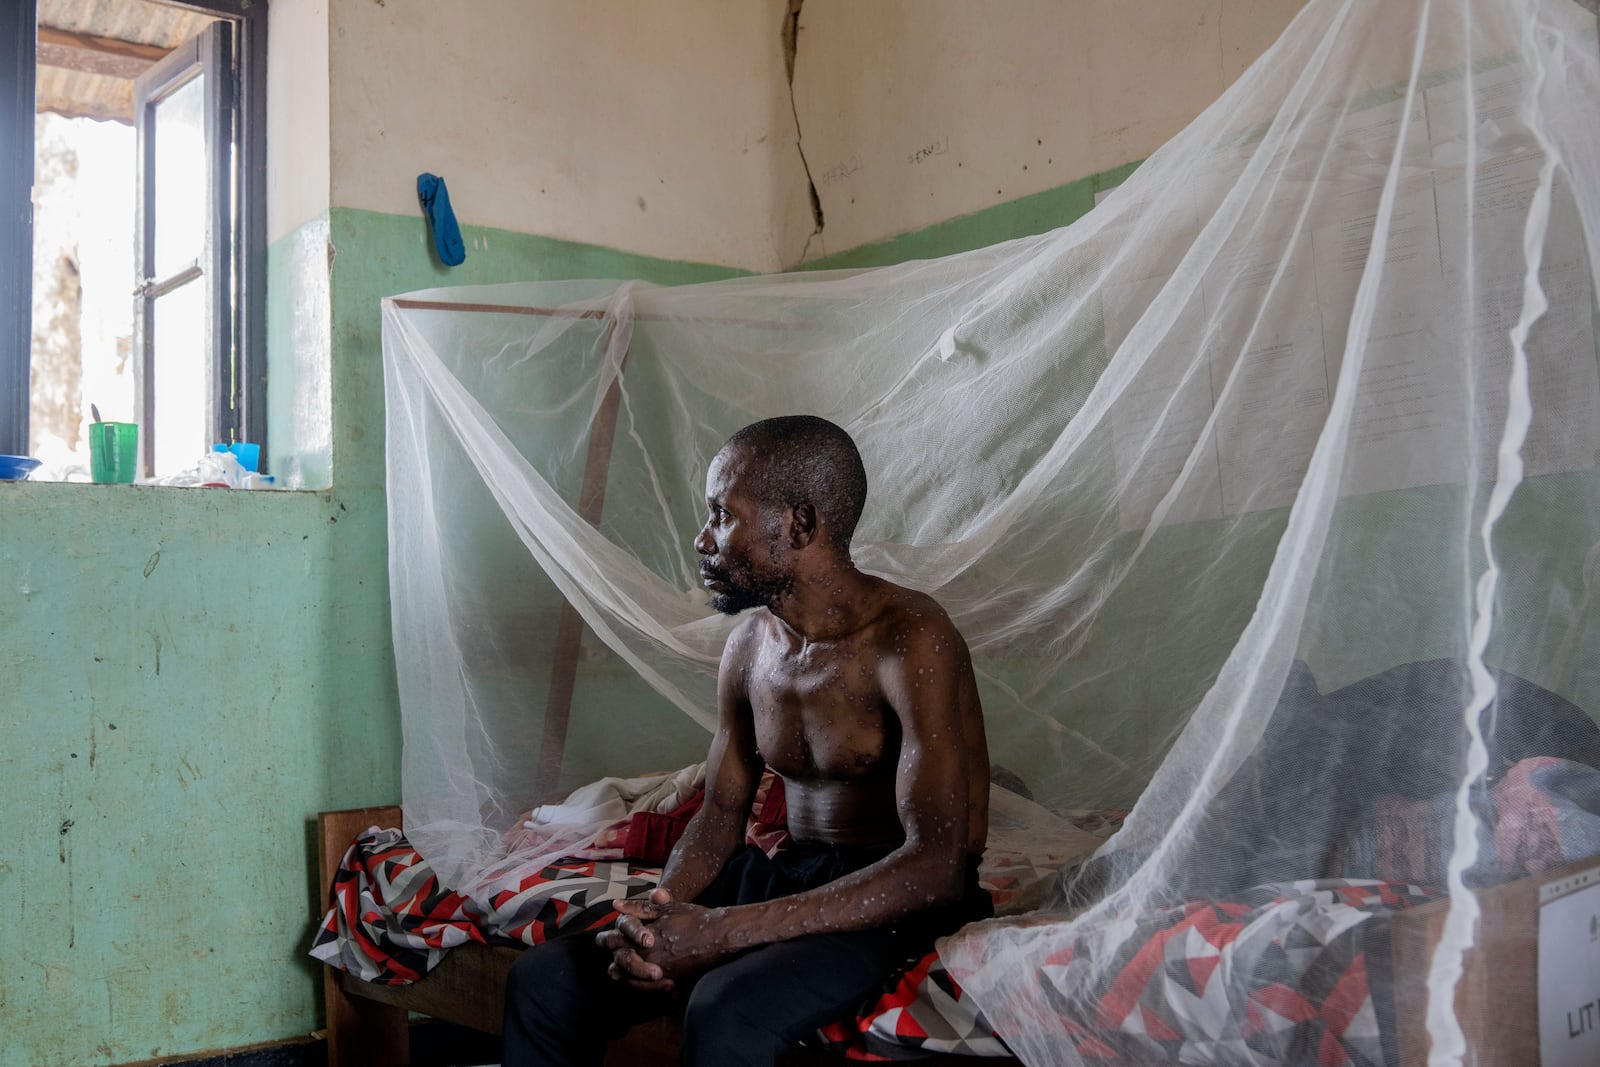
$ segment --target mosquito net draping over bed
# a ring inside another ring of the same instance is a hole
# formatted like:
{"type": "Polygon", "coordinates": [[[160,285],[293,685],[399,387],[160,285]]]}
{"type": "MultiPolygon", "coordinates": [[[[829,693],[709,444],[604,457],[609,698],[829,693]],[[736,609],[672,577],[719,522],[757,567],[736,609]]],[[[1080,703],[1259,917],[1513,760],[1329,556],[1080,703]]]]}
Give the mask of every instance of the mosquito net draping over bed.
{"type": "Polygon", "coordinates": [[[393,623],[404,717],[407,832],[450,882],[467,884],[504,858],[504,838],[552,788],[703,760],[727,619],[710,611],[690,542],[703,520],[705,466],[729,433],[757,418],[803,411],[843,424],[862,447],[871,488],[855,551],[862,568],[934,594],[968,639],[980,677],[994,764],[1051,810],[1132,808],[1120,833],[1062,880],[1041,914],[968,931],[942,947],[946,964],[1019,1056],[1031,1063],[1078,1063],[1083,1050],[1039,1019],[1071,1014],[1094,975],[1090,948],[1141,914],[1258,885],[1327,877],[1380,878],[1382,798],[1424,813],[1425,856],[1406,868],[1455,900],[1426,1006],[1436,1057],[1461,1050],[1447,992],[1475,931],[1471,887],[1505,878],[1491,823],[1507,771],[1525,756],[1582,756],[1600,704],[1600,399],[1595,266],[1600,247],[1600,65],[1593,17],[1569,0],[1312,0],[1283,36],[1226,94],[1088,215],[1057,231],[939,260],[859,272],[802,273],[677,287],[586,281],[443,290],[385,302],[393,623]]]}

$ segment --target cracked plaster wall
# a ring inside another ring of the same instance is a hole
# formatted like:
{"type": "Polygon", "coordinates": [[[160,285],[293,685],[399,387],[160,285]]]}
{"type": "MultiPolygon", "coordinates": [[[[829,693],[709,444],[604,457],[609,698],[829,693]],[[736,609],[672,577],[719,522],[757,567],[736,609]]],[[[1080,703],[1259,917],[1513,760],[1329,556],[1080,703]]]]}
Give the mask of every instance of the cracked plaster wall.
{"type": "Polygon", "coordinates": [[[1304,0],[910,0],[803,0],[792,89],[802,144],[826,224],[809,244],[790,242],[790,266],[838,253],[1043,191],[1142,159],[1185,126],[1276,39],[1304,0]]]}

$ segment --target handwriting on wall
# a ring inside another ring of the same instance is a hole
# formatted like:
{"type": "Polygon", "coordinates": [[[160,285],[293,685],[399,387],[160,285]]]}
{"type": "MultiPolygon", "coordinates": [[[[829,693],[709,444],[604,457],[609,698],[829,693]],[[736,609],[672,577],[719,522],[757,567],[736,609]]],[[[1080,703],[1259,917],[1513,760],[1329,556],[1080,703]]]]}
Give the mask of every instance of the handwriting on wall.
{"type": "Polygon", "coordinates": [[[828,184],[842,180],[864,169],[860,156],[856,154],[843,161],[836,163],[821,173],[818,179],[818,184],[828,184]]]}
{"type": "Polygon", "coordinates": [[[920,148],[906,157],[909,165],[918,165],[933,157],[947,153],[949,148],[949,134],[920,148]]]}

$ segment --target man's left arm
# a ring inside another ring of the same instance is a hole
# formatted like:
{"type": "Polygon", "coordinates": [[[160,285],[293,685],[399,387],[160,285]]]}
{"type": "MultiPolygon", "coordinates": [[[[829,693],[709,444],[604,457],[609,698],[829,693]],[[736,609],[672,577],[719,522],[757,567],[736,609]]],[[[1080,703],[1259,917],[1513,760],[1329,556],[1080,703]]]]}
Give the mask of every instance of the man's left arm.
{"type": "Polygon", "coordinates": [[[896,775],[896,799],[905,842],[881,861],[820,887],[768,902],[713,909],[674,904],[651,926],[655,946],[645,957],[669,975],[688,972],[725,955],[813,933],[858,931],[890,924],[906,916],[961,899],[968,852],[968,760],[959,700],[964,673],[971,668],[958,632],[947,622],[924,630],[908,625],[890,646],[905,649],[883,657],[878,668],[884,697],[901,724],[901,747],[896,775]]]}

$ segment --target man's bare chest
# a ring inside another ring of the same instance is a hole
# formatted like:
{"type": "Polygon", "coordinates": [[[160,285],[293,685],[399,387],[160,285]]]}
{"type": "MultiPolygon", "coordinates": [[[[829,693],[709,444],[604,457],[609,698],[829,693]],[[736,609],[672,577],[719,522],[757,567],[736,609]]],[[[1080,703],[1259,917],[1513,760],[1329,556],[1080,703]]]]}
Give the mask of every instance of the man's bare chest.
{"type": "Polygon", "coordinates": [[[885,767],[891,773],[900,747],[898,723],[885,702],[874,665],[857,656],[804,657],[772,655],[760,658],[748,686],[758,748],[766,762],[787,778],[802,780],[849,780],[873,775],[885,767]]]}

